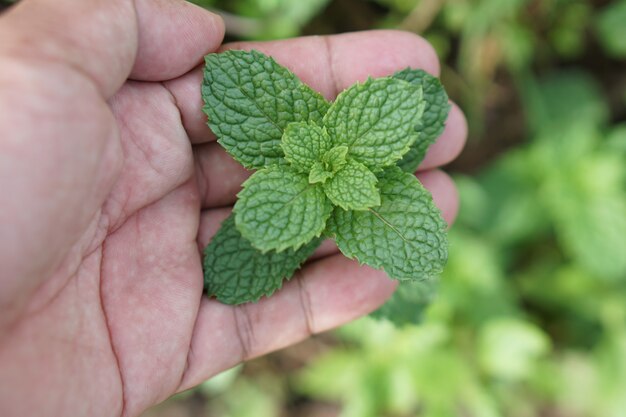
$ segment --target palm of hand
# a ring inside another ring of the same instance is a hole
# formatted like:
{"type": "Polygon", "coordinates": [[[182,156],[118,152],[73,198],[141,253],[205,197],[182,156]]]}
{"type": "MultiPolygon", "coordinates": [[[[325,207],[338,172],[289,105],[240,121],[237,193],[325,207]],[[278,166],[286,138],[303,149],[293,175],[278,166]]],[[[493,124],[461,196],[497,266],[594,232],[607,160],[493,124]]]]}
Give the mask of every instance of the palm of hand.
{"type": "MultiPolygon", "coordinates": [[[[160,83],[139,83],[130,81],[109,101],[115,120],[110,120],[106,106],[94,105],[101,113],[84,115],[90,120],[105,120],[110,125],[99,128],[104,132],[119,132],[116,138],[109,138],[106,167],[95,181],[98,194],[104,195],[103,204],[92,209],[88,203],[78,217],[91,220],[85,223],[60,266],[35,293],[18,325],[19,331],[8,343],[5,355],[18,355],[34,369],[45,369],[48,376],[65,380],[57,392],[46,391],[74,413],[94,415],[94,410],[105,410],[132,415],[209,375],[234,365],[240,361],[301,338],[315,330],[303,315],[312,314],[299,305],[303,297],[292,292],[302,292],[302,285],[294,286],[283,299],[292,298],[289,302],[274,301],[278,315],[293,317],[286,327],[296,331],[278,343],[255,333],[251,326],[263,327],[258,306],[232,308],[207,300],[203,300],[203,313],[218,321],[209,326],[204,325],[200,336],[209,342],[202,346],[212,358],[210,364],[203,360],[203,369],[188,373],[192,340],[202,298],[201,257],[197,240],[200,222],[201,200],[222,200],[229,197],[209,194],[204,197],[198,185],[207,181],[198,177],[213,168],[196,168],[191,144],[182,125],[180,113],[170,92],[160,83]],[[56,352],[53,364],[38,350],[24,353],[22,335],[31,341],[34,334],[46,350],[56,352]],[[77,412],[76,397],[86,409],[77,412]],[[215,338],[210,337],[211,330],[221,334],[215,338]],[[69,386],[64,377],[72,374],[69,386]]],[[[223,208],[203,212],[212,230],[216,227],[213,217],[222,218],[223,208]]],[[[74,99],[86,108],[91,98],[78,90],[74,99]]],[[[216,146],[204,145],[197,152],[216,151],[216,146]]],[[[51,383],[44,378],[39,380],[45,387],[51,383]]]]}
{"type": "MultiPolygon", "coordinates": [[[[82,103],[82,117],[92,122],[93,135],[104,134],[110,137],[93,138],[93,144],[106,143],[105,160],[86,172],[93,172],[93,192],[85,196],[85,205],[74,216],[79,222],[75,230],[65,230],[77,237],[68,241],[67,253],[49,277],[33,293],[1,353],[2,357],[20,357],[20,361],[7,361],[8,367],[15,366],[15,374],[27,379],[31,376],[58,405],[75,413],[77,404],[88,408],[74,415],[96,415],[95,410],[120,413],[122,408],[133,414],[175,392],[182,380],[202,291],[200,256],[196,242],[200,210],[191,146],[180,121],[180,115],[166,89],[160,84],[127,82],[111,101],[114,119],[107,105],[84,88],[76,88],[69,101],[50,96],[41,99],[58,103],[57,111],[71,115],[75,110],[73,103],[82,103]],[[23,350],[24,344],[41,342],[42,349],[23,350]],[[25,362],[36,375],[23,373],[25,362]]],[[[65,82],[64,94],[75,83],[65,82]]],[[[83,120],[76,120],[67,130],[72,130],[83,120]]],[[[71,175],[80,180],[81,171],[71,175]]],[[[99,151],[89,147],[84,153],[99,151]]]]}
{"type": "MultiPolygon", "coordinates": [[[[200,114],[199,88],[201,73],[197,70],[166,83],[128,81],[107,101],[89,76],[52,67],[23,84],[12,79],[17,91],[37,84],[36,95],[25,95],[24,137],[31,138],[45,130],[49,141],[30,151],[30,176],[16,186],[31,190],[54,189],[48,199],[36,201],[43,207],[24,223],[34,235],[49,243],[50,250],[30,263],[7,263],[21,280],[0,297],[0,306],[6,314],[0,319],[0,380],[11,380],[13,390],[0,390],[0,407],[9,404],[8,415],[30,415],[43,408],[59,415],[135,415],[179,390],[186,389],[240,361],[274,350],[370,311],[387,297],[394,287],[382,273],[358,266],[336,254],[306,266],[279,294],[258,304],[230,308],[202,297],[201,247],[216,229],[245,174],[213,141],[200,114]],[[47,107],[55,102],[54,111],[40,121],[38,109],[47,107]]],[[[409,35],[391,34],[379,35],[350,35],[330,41],[317,38],[256,45],[295,70],[305,81],[329,97],[367,74],[382,75],[409,65],[437,67],[431,55],[428,59],[405,53],[408,44],[424,49],[424,43],[409,35]],[[358,74],[351,61],[356,58],[364,64],[358,74]],[[388,60],[370,59],[381,54],[384,45],[388,60]],[[328,47],[334,43],[335,57],[328,47]]],[[[423,175],[449,220],[454,216],[455,197],[449,181],[436,172],[423,175]]],[[[464,140],[462,117],[457,111],[446,146],[434,151],[429,168],[451,160],[464,140]]],[[[187,60],[189,70],[207,50],[201,45],[187,60]]]]}

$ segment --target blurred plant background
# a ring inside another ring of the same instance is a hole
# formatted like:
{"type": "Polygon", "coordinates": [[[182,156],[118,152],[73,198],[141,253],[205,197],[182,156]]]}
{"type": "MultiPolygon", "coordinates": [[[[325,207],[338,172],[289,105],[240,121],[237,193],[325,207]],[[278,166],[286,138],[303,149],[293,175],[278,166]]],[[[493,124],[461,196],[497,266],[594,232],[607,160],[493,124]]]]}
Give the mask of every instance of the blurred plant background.
{"type": "Polygon", "coordinates": [[[420,319],[420,324],[399,328],[368,318],[224,373],[195,390],[182,394],[144,416],[287,417],[533,417],[625,417],[626,407],[626,0],[197,0],[203,5],[225,15],[230,39],[271,39],[307,34],[325,34],[376,28],[399,28],[424,35],[436,48],[443,63],[442,79],[450,95],[467,113],[472,131],[466,151],[447,169],[456,175],[463,202],[458,222],[450,233],[450,262],[439,283],[422,287],[424,310],[406,313],[420,319]]]}

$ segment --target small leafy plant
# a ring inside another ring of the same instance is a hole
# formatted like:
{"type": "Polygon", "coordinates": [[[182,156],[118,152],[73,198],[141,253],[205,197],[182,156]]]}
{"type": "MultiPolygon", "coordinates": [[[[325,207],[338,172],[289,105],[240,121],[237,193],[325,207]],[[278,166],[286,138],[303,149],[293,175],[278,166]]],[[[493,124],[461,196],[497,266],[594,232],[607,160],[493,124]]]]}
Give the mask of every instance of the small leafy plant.
{"type": "Polygon", "coordinates": [[[257,300],[276,291],[318,247],[324,237],[334,238],[343,255],[386,272],[391,278],[401,280],[425,280],[440,273],[447,259],[446,225],[430,194],[413,174],[429,147],[442,132],[449,108],[447,96],[438,79],[420,70],[407,69],[389,77],[369,79],[342,92],[332,104],[303,83],[291,72],[260,52],[232,51],[207,55],[202,91],[208,123],[223,147],[245,167],[256,171],[243,185],[231,216],[225,220],[204,252],[205,290],[223,303],[236,304],[257,300]]]}

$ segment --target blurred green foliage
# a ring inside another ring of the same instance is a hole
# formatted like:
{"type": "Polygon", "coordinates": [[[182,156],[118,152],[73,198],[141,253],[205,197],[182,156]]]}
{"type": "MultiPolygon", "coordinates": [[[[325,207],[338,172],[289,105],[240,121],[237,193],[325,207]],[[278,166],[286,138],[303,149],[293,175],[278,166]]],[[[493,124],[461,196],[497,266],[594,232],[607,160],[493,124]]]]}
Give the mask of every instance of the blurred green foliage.
{"type": "Polygon", "coordinates": [[[224,16],[229,33],[241,38],[259,40],[284,38],[298,35],[302,27],[327,4],[328,0],[212,0],[193,0],[192,2],[216,11],[224,16]]]}
{"type": "Polygon", "coordinates": [[[620,1],[607,6],[596,18],[596,27],[598,35],[607,53],[613,56],[622,58],[626,57],[626,23],[626,1],[620,1]]]}
{"type": "Polygon", "coordinates": [[[537,416],[552,410],[562,415],[591,416],[623,416],[626,409],[626,155],[623,148],[624,125],[607,126],[607,109],[597,85],[582,72],[553,74],[525,87],[533,98],[528,100],[534,133],[532,139],[501,156],[476,177],[458,177],[463,207],[459,220],[450,233],[451,247],[450,262],[443,275],[435,301],[425,309],[423,325],[398,329],[369,319],[342,329],[340,334],[351,346],[318,358],[300,377],[301,390],[313,396],[341,401],[346,405],[341,416],[537,416]]]}
{"type": "MultiPolygon", "coordinates": [[[[349,15],[334,16],[339,9],[377,17],[372,27],[392,27],[421,33],[435,45],[443,62],[442,78],[451,96],[469,113],[473,134],[468,150],[454,166],[462,203],[457,223],[450,231],[450,261],[437,287],[421,287],[406,297],[422,301],[422,309],[405,311],[408,322],[420,318],[421,325],[396,328],[368,317],[336,331],[337,345],[317,356],[295,375],[240,374],[210,403],[215,416],[259,416],[277,412],[295,397],[300,401],[338,403],[343,417],[458,417],[520,417],[543,416],[578,417],[624,417],[626,411],[626,0],[318,0],[307,2],[296,0],[213,0],[210,6],[244,18],[256,30],[247,32],[236,26],[234,35],[260,39],[329,31],[331,19],[349,21],[349,15]],[[242,392],[253,404],[246,412],[229,398],[242,398],[242,392]]],[[[356,28],[337,26],[332,31],[356,28]]]]}

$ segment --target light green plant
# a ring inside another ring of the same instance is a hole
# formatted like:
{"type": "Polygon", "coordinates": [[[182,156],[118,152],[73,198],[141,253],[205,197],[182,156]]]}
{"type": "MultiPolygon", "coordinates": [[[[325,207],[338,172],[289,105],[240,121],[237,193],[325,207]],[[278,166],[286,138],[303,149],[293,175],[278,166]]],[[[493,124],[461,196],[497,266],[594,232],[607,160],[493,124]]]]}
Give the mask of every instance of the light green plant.
{"type": "Polygon", "coordinates": [[[227,303],[255,301],[279,288],[319,245],[321,236],[333,238],[344,255],[386,272],[392,278],[400,280],[428,280],[440,273],[447,259],[446,225],[430,194],[412,173],[423,158],[428,147],[442,132],[449,108],[446,94],[438,80],[421,70],[406,69],[390,77],[371,79],[344,90],[332,104],[300,81],[294,74],[259,52],[229,51],[207,56],[202,92],[209,125],[218,137],[218,142],[244,167],[257,170],[243,185],[231,217],[227,219],[205,250],[205,286],[208,293],[227,303]]]}

